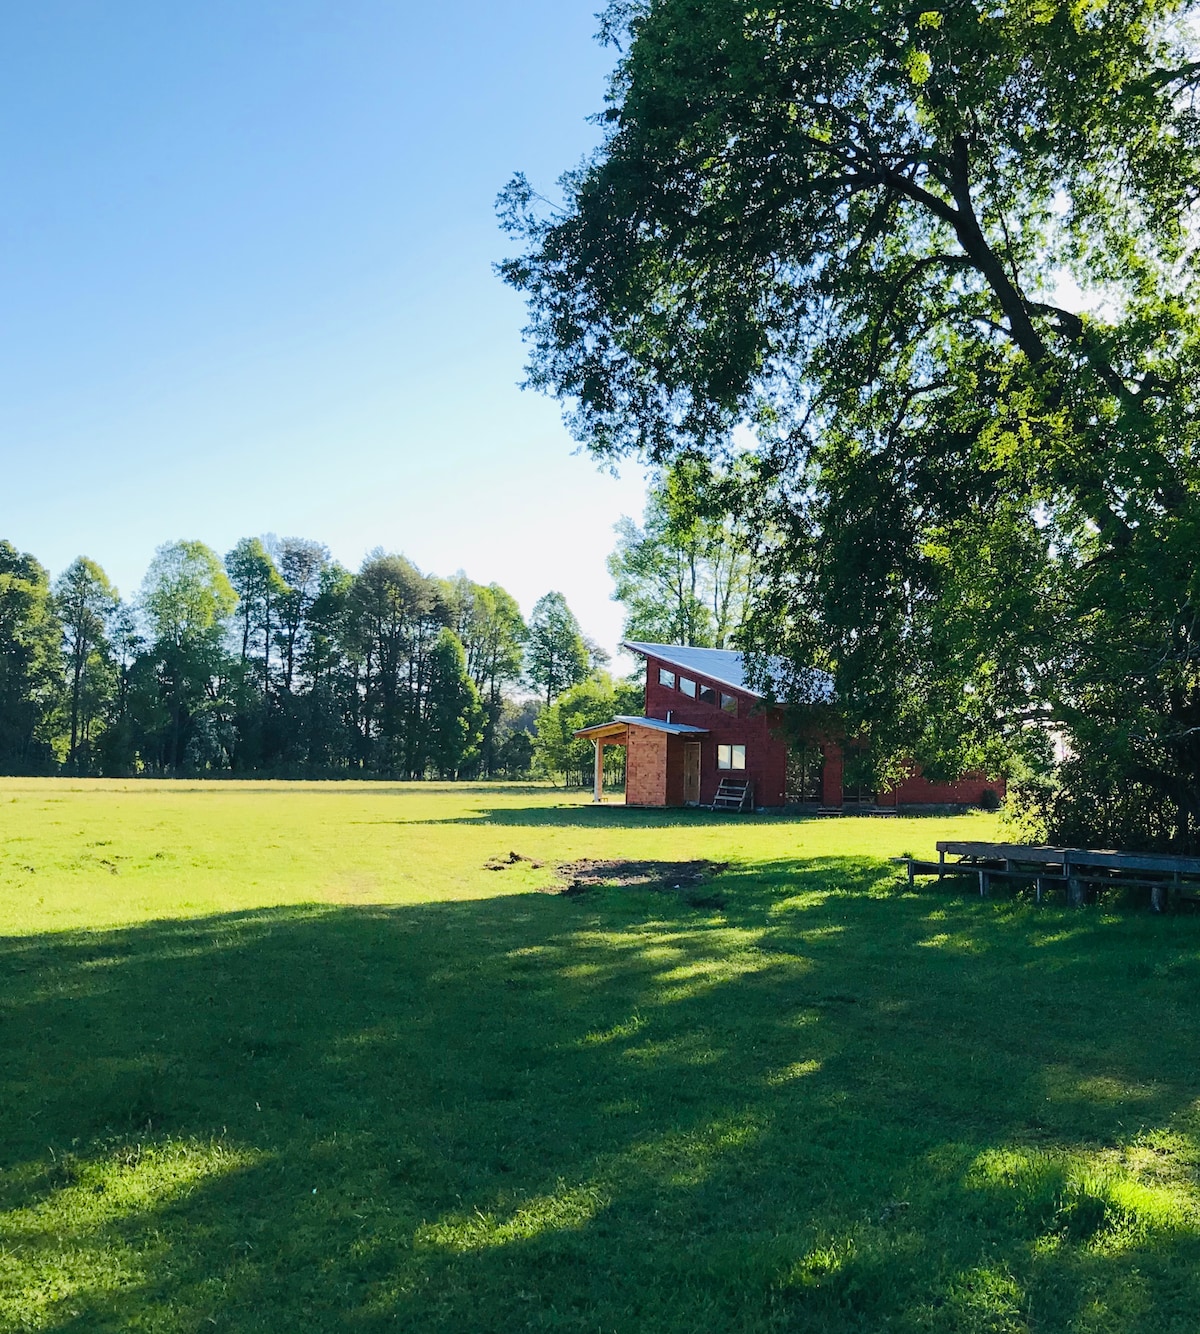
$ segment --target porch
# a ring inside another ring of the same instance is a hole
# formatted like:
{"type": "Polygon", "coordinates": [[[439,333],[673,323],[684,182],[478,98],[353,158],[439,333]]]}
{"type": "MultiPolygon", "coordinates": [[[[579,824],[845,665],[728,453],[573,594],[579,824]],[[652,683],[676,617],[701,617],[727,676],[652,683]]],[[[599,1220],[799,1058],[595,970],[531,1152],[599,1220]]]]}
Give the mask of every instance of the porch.
{"type": "Polygon", "coordinates": [[[708,735],[708,729],[643,717],[618,716],[610,722],[580,729],[574,733],[575,737],[591,740],[595,750],[593,803],[603,802],[604,749],[608,746],[624,746],[626,750],[626,804],[637,806],[679,806],[700,804],[701,738],[708,735]]]}

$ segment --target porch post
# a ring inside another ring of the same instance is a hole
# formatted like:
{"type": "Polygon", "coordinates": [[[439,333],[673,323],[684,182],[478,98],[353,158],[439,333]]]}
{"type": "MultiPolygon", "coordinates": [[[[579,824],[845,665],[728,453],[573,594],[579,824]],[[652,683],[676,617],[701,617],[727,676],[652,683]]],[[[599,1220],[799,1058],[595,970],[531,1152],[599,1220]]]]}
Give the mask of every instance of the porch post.
{"type": "Polygon", "coordinates": [[[595,750],[594,769],[594,789],[593,804],[601,804],[603,799],[603,774],[604,752],[604,741],[598,738],[593,741],[595,750]]]}

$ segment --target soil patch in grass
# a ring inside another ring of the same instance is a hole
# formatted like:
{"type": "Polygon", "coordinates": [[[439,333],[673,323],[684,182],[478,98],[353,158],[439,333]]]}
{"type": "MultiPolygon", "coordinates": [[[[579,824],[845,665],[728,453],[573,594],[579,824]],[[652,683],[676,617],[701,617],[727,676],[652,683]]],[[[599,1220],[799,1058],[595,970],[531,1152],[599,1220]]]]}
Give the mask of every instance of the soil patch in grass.
{"type": "Polygon", "coordinates": [[[704,894],[697,889],[713,876],[727,869],[728,863],[698,860],[672,862],[619,859],[583,859],[558,865],[558,874],[567,883],[554,887],[554,892],[568,895],[579,894],[601,885],[625,888],[643,888],[667,892],[682,891],[686,902],[697,907],[724,908],[726,899],[718,894],[704,894]]]}
{"type": "Polygon", "coordinates": [[[506,856],[494,857],[484,864],[484,869],[490,871],[500,871],[509,869],[514,866],[524,863],[534,869],[540,869],[543,863],[533,858],[525,856],[515,851],[511,851],[506,856]]]}

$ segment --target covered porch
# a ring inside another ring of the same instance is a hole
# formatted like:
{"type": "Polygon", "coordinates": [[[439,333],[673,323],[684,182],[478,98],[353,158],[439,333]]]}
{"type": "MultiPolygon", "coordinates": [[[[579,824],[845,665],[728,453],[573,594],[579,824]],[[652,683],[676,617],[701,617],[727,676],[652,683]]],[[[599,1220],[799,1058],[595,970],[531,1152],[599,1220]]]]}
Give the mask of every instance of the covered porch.
{"type": "Polygon", "coordinates": [[[617,716],[611,722],[580,729],[573,735],[592,741],[595,750],[593,803],[603,802],[604,749],[608,746],[624,746],[626,750],[626,805],[679,806],[698,803],[700,799],[701,739],[708,735],[708,729],[643,717],[617,716]]]}

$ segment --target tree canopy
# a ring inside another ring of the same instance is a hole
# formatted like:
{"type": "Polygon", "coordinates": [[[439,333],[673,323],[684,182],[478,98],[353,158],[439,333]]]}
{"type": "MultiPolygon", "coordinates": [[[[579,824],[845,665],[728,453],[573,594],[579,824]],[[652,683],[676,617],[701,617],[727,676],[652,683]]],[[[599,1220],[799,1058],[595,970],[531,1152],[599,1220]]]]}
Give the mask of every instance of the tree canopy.
{"type": "Polygon", "coordinates": [[[502,196],[502,214],[525,248],[502,271],[530,300],[531,383],[564,399],[576,434],[603,458],[634,452],[662,465],[691,454],[741,462],[738,509],[754,533],[761,584],[742,641],[833,671],[846,724],[870,734],[874,754],[913,754],[933,770],[1001,762],[1037,728],[1057,728],[1071,743],[1058,825],[1086,838],[1122,791],[1137,795],[1125,837],[1189,845],[1200,822],[1200,642],[1196,641],[1200,342],[1196,207],[1200,186],[1200,71],[1192,5],[1145,0],[1099,7],[1047,0],[929,5],[787,2],[758,7],[726,0],[638,0],[610,5],[602,32],[619,47],[600,152],[563,180],[563,207],[548,209],[521,176],[502,196]]]}
{"type": "MultiPolygon", "coordinates": [[[[528,698],[524,676],[543,660],[524,653],[528,630],[516,600],[498,584],[479,585],[460,573],[450,580],[426,573],[400,554],[372,550],[356,573],[338,564],[319,541],[270,537],[241,539],[222,560],[201,541],[172,542],[158,548],[136,599],[122,602],[99,564],[81,555],[54,582],[35,559],[0,540],[0,773],[71,772],[109,776],[232,773],[286,777],[347,775],[410,779],[529,776],[540,700],[528,698]]],[[[574,674],[590,672],[589,651],[566,601],[556,594],[542,608],[539,626],[551,655],[555,694],[574,674]]]]}
{"type": "Polygon", "coordinates": [[[552,705],[556,697],[565,690],[586,680],[592,669],[591,658],[577,620],[561,592],[553,591],[543,596],[534,607],[529,626],[526,659],[526,673],[530,684],[544,695],[546,707],[552,705]]]}
{"type": "Polygon", "coordinates": [[[726,648],[746,614],[753,576],[746,527],[733,519],[720,505],[722,485],[729,479],[714,476],[698,459],[686,458],[664,472],[650,487],[642,527],[625,516],[616,525],[618,542],[607,563],[615,585],[613,597],[627,608],[622,632],[630,640],[726,648]]]}

